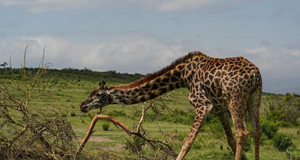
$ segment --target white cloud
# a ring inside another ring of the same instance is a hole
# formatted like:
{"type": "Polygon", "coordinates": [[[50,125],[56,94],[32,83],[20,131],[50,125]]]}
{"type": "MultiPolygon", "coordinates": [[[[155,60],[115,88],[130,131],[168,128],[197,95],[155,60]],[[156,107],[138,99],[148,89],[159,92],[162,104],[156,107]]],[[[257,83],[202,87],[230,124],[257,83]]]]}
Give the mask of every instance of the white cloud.
{"type": "Polygon", "coordinates": [[[284,77],[295,78],[300,78],[299,70],[300,64],[300,49],[292,49],[285,47],[278,48],[266,47],[253,47],[255,48],[251,48],[244,51],[245,56],[248,57],[252,58],[254,62],[256,62],[259,67],[266,77],[271,78],[280,78],[284,77]]]}
{"type": "Polygon", "coordinates": [[[244,49],[205,46],[194,40],[179,39],[167,41],[165,37],[162,38],[139,32],[134,32],[108,36],[107,38],[110,42],[95,44],[85,44],[48,36],[31,37],[21,38],[3,43],[0,46],[1,60],[8,61],[11,55],[14,66],[19,66],[23,61],[23,53],[25,45],[29,45],[27,58],[27,62],[34,68],[41,58],[43,48],[46,47],[46,61],[52,62],[55,68],[64,68],[68,67],[77,68],[82,68],[86,67],[95,70],[115,70],[119,72],[144,73],[148,73],[153,72],[169,64],[176,59],[184,55],[190,51],[199,50],[213,57],[221,57],[244,56],[257,65],[266,77],[283,77],[300,78],[300,74],[296,74],[300,65],[300,49],[293,46],[288,45],[278,48],[271,46],[260,46],[244,49]]]}
{"type": "MultiPolygon", "coordinates": [[[[159,69],[158,67],[163,67],[182,55],[180,51],[181,46],[175,45],[167,45],[163,44],[157,39],[146,37],[138,38],[129,42],[114,42],[98,44],[81,44],[66,40],[45,36],[39,37],[30,37],[18,39],[4,43],[0,46],[1,58],[8,59],[11,55],[14,66],[18,67],[22,63],[23,57],[22,57],[25,46],[29,45],[27,52],[27,61],[32,67],[36,67],[41,57],[43,48],[46,47],[46,61],[49,61],[53,63],[55,68],[67,68],[65,67],[80,68],[87,67],[96,70],[116,70],[122,72],[132,72],[147,73],[155,71],[159,69]]],[[[121,40],[124,37],[120,37],[121,40]]]]}
{"type": "Polygon", "coordinates": [[[291,53],[289,54],[296,56],[300,56],[300,50],[298,49],[284,49],[283,52],[287,53],[291,53]]]}
{"type": "Polygon", "coordinates": [[[63,48],[68,46],[68,42],[45,36],[41,36],[43,37],[34,37],[20,38],[2,43],[0,47],[0,51],[2,56],[1,59],[8,61],[10,56],[11,57],[13,66],[16,67],[23,65],[23,55],[25,47],[28,45],[26,60],[29,67],[38,67],[39,62],[41,61],[43,50],[45,47],[48,53],[46,56],[49,60],[59,60],[59,53],[62,57],[64,54],[60,52],[62,48],[63,48]],[[47,48],[49,45],[49,53],[47,48]]]}

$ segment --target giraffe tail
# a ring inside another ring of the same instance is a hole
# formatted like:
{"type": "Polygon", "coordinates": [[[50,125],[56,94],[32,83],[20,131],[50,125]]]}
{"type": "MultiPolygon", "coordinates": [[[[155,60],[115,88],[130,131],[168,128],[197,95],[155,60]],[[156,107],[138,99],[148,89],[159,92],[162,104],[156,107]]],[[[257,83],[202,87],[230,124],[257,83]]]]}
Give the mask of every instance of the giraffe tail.
{"type": "Polygon", "coordinates": [[[256,71],[253,71],[252,75],[253,74],[252,86],[254,87],[257,82],[257,75],[256,71]]]}
{"type": "Polygon", "coordinates": [[[251,88],[252,86],[251,93],[255,91],[257,87],[258,82],[259,84],[259,77],[260,79],[259,75],[260,77],[259,72],[256,71],[258,70],[253,70],[252,73],[252,81],[251,88]]]}

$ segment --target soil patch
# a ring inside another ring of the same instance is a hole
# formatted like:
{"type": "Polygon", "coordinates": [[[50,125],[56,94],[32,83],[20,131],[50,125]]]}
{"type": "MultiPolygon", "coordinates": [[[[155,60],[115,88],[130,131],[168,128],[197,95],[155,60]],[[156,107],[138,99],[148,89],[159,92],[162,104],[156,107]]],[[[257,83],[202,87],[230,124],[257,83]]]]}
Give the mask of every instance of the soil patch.
{"type": "MultiPolygon", "coordinates": [[[[112,142],[114,141],[106,137],[98,136],[91,136],[88,141],[93,142],[112,142]]],[[[84,138],[81,137],[77,137],[77,140],[80,141],[84,138]]]]}

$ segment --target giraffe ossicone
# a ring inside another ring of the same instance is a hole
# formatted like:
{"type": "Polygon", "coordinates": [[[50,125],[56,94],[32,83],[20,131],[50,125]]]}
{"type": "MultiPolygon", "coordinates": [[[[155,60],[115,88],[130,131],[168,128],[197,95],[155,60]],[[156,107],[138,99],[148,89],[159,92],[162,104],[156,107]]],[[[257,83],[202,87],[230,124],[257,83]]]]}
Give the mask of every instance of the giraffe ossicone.
{"type": "Polygon", "coordinates": [[[245,120],[245,110],[247,107],[249,114],[253,130],[253,135],[255,146],[255,159],[259,160],[259,146],[261,134],[261,129],[259,123],[259,111],[262,88],[262,79],[258,68],[252,63],[244,57],[218,58],[210,57],[198,51],[189,53],[185,56],[178,59],[168,66],[141,79],[127,85],[104,87],[105,82],[100,82],[95,90],[81,103],[80,108],[81,112],[87,112],[92,109],[101,108],[110,104],[132,104],[144,102],[171,91],[183,87],[188,88],[189,92],[189,101],[195,108],[196,112],[193,126],[186,141],[182,147],[177,159],[183,159],[190,149],[202,126],[205,120],[207,113],[212,113],[219,117],[226,134],[228,143],[235,155],[236,160],[241,159],[242,151],[247,138],[249,134],[245,120]],[[235,129],[236,137],[235,141],[230,124],[230,115],[231,115],[235,129]]]}

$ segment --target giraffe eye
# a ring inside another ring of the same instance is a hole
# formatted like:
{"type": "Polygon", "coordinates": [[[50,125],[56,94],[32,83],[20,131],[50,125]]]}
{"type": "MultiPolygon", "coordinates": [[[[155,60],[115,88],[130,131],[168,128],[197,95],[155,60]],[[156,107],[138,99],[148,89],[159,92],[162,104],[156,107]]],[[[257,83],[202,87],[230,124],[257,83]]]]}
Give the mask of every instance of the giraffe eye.
{"type": "Polygon", "coordinates": [[[103,94],[101,93],[96,93],[96,96],[101,96],[103,94]]]}

